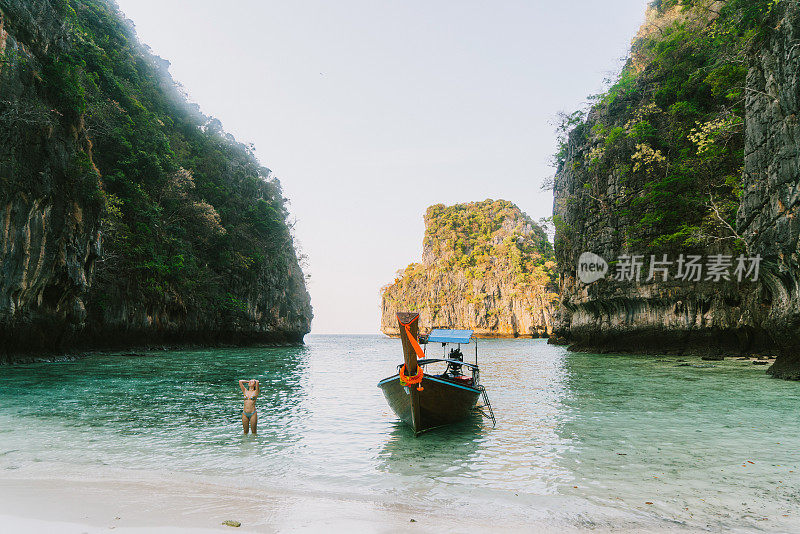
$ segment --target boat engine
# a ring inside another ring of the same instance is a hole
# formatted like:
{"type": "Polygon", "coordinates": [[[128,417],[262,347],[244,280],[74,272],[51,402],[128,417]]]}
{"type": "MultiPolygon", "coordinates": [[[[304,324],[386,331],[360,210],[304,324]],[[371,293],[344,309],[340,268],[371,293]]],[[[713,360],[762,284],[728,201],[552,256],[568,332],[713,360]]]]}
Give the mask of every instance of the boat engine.
{"type": "MultiPolygon", "coordinates": [[[[448,362],[447,374],[454,376],[462,376],[462,365],[452,362],[448,362]]],[[[463,354],[460,348],[455,348],[450,350],[448,358],[452,360],[457,360],[463,362],[463,354]]]]}

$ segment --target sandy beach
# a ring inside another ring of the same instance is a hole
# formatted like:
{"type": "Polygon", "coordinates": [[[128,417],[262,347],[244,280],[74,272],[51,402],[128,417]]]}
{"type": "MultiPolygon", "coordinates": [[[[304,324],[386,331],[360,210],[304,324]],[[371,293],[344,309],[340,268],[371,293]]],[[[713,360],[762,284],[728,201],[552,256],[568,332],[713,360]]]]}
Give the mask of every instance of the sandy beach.
{"type": "Polygon", "coordinates": [[[407,505],[368,499],[354,495],[317,493],[269,492],[205,482],[178,480],[151,474],[133,472],[130,479],[33,478],[11,477],[0,479],[0,531],[11,533],[35,532],[39,534],[106,533],[110,531],[130,534],[141,533],[217,532],[258,533],[299,532],[364,532],[368,533],[401,532],[463,532],[467,529],[479,532],[540,532],[544,533],[597,532],[682,532],[680,525],[658,526],[643,516],[640,521],[622,520],[612,511],[594,512],[584,527],[576,527],[574,522],[551,516],[547,509],[540,510],[542,521],[521,522],[507,519],[500,509],[496,515],[467,515],[446,509],[407,505]],[[228,520],[240,521],[241,527],[226,526],[222,523],[228,520]],[[596,521],[603,518],[609,521],[608,525],[596,521]]]}
{"type": "Polygon", "coordinates": [[[128,481],[7,478],[0,480],[0,528],[3,532],[89,533],[114,531],[127,533],[146,532],[312,532],[354,529],[364,532],[389,532],[403,530],[414,518],[421,532],[440,530],[446,526],[442,520],[423,521],[424,511],[398,507],[388,507],[380,503],[333,496],[268,493],[247,488],[240,489],[207,483],[184,484],[162,479],[128,481]],[[242,523],[239,528],[223,525],[227,519],[242,523]]]}

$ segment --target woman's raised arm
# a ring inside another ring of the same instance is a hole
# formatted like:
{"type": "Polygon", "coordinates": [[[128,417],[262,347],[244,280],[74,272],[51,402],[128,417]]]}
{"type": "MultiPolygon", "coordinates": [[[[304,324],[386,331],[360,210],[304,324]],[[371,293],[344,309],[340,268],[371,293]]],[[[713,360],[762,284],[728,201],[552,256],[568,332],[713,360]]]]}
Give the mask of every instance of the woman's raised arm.
{"type": "Polygon", "coordinates": [[[244,394],[245,390],[246,392],[244,384],[247,381],[243,379],[238,381],[240,388],[244,394]]]}
{"type": "Polygon", "coordinates": [[[256,391],[255,396],[257,397],[260,393],[260,383],[257,379],[256,382],[256,391]]]}

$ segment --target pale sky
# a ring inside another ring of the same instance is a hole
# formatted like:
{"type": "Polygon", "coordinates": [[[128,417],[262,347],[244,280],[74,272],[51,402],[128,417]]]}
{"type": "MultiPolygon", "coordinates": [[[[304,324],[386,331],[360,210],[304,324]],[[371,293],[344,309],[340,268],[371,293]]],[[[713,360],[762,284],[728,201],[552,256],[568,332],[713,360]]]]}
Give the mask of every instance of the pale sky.
{"type": "Polygon", "coordinates": [[[602,91],[604,79],[617,71],[644,16],[646,0],[426,0],[228,0],[117,0],[121,8],[135,24],[141,40],[172,65],[170,71],[206,114],[216,117],[240,142],[255,144],[259,159],[281,180],[302,251],[308,255],[309,288],[315,314],[312,333],[377,333],[380,313],[379,288],[393,280],[396,271],[421,258],[424,211],[431,204],[503,199],[513,202],[535,219],[552,214],[552,194],[539,189],[542,179],[554,173],[548,162],[555,149],[554,120],[558,111],[571,111],[581,106],[588,95],[602,91]]]}

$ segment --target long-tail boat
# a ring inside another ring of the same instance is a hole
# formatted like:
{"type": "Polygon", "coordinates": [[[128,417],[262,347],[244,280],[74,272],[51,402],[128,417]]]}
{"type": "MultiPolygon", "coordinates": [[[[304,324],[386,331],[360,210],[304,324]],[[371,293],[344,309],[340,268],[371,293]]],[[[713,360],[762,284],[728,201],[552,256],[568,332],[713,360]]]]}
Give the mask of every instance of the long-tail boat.
{"type": "Polygon", "coordinates": [[[419,345],[419,314],[403,312],[397,314],[404,358],[404,363],[398,366],[398,373],[377,383],[395,414],[412,428],[416,435],[428,430],[462,420],[474,412],[479,397],[483,395],[486,406],[491,410],[484,388],[479,382],[480,373],[477,361],[477,341],[470,330],[432,329],[427,336],[425,350],[419,345]],[[475,364],[464,362],[460,345],[469,343],[475,339],[475,364]],[[428,358],[426,354],[427,343],[441,342],[444,350],[443,358],[428,358]],[[427,371],[426,367],[432,364],[446,364],[444,371],[435,374],[427,371]],[[448,345],[457,345],[453,347],[447,353],[448,345]],[[471,375],[462,374],[465,368],[471,375]]]}

